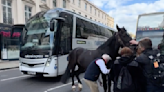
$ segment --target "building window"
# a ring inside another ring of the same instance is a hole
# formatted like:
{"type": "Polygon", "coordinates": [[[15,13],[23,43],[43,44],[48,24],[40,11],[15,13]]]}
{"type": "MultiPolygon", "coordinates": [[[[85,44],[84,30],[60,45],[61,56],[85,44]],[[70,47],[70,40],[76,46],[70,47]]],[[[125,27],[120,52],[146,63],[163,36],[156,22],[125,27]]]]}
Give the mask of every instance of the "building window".
{"type": "Polygon", "coordinates": [[[81,15],[81,12],[78,13],[81,15]]]}
{"type": "Polygon", "coordinates": [[[25,5],[25,22],[27,22],[27,20],[31,17],[32,13],[32,7],[25,5]]]}
{"type": "Polygon", "coordinates": [[[63,8],[66,8],[66,0],[63,0],[63,8]]]}
{"type": "Polygon", "coordinates": [[[92,17],[89,18],[92,19],[92,17]]]}
{"type": "Polygon", "coordinates": [[[84,16],[87,17],[87,15],[84,16]]]}
{"type": "Polygon", "coordinates": [[[79,8],[81,5],[81,0],[79,0],[79,8]]]}
{"type": "Polygon", "coordinates": [[[13,23],[12,16],[12,9],[11,2],[12,4],[11,0],[2,0],[3,14],[3,22],[8,24],[12,24],[13,23]]]}
{"type": "Polygon", "coordinates": [[[72,1],[74,5],[74,0],[72,0],[72,1]]]}
{"type": "Polygon", "coordinates": [[[96,8],[95,10],[95,16],[96,14],[96,8]]]}
{"type": "Polygon", "coordinates": [[[92,13],[92,6],[90,6],[90,13],[92,13]]]}
{"type": "Polygon", "coordinates": [[[87,3],[85,3],[85,10],[87,10],[87,3]]]}
{"type": "Polygon", "coordinates": [[[56,7],[56,0],[53,0],[53,6],[56,7]]]}

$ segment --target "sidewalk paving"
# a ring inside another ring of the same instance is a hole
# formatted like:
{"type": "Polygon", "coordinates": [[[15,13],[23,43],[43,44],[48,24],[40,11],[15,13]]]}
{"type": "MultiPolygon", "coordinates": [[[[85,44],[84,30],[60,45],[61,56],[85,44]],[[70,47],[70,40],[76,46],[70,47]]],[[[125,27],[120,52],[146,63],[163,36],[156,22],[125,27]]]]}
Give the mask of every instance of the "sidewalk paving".
{"type": "Polygon", "coordinates": [[[8,69],[17,68],[19,67],[19,60],[10,61],[6,60],[2,61],[1,59],[0,64],[0,70],[4,70],[8,69]]]}

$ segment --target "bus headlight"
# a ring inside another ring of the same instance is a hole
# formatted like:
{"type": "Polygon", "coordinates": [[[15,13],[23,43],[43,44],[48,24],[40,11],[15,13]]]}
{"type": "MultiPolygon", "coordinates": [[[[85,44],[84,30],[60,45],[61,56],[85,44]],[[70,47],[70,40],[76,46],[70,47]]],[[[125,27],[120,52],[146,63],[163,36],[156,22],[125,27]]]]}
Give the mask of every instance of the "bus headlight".
{"type": "Polygon", "coordinates": [[[47,67],[50,66],[51,58],[48,58],[46,64],[47,67]]]}

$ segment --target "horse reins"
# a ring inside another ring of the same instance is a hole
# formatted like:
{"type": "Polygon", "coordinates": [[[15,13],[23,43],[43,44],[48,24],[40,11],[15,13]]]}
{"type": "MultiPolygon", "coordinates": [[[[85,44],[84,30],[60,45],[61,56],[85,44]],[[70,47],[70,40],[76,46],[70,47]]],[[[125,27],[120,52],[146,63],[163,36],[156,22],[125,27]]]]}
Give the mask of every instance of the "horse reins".
{"type": "Polygon", "coordinates": [[[119,33],[116,33],[117,39],[118,37],[118,42],[119,42],[124,46],[122,47],[126,46],[123,42],[118,34],[119,33]]]}

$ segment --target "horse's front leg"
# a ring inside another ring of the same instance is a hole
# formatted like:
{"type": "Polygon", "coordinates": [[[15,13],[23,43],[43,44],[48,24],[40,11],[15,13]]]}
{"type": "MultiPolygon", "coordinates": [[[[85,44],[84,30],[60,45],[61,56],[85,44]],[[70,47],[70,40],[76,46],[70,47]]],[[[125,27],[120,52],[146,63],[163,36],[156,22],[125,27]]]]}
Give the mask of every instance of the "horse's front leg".
{"type": "Polygon", "coordinates": [[[76,89],[76,87],[74,82],[75,70],[74,72],[75,68],[75,66],[72,70],[72,75],[71,73],[72,81],[72,90],[75,91],[76,89]]]}
{"type": "Polygon", "coordinates": [[[83,87],[82,84],[81,80],[80,80],[79,76],[83,71],[81,67],[79,65],[79,68],[76,72],[76,77],[78,81],[79,92],[80,91],[81,91],[83,87]]]}
{"type": "Polygon", "coordinates": [[[102,75],[103,84],[104,92],[107,92],[107,81],[106,76],[107,75],[103,74],[102,75]]]}

